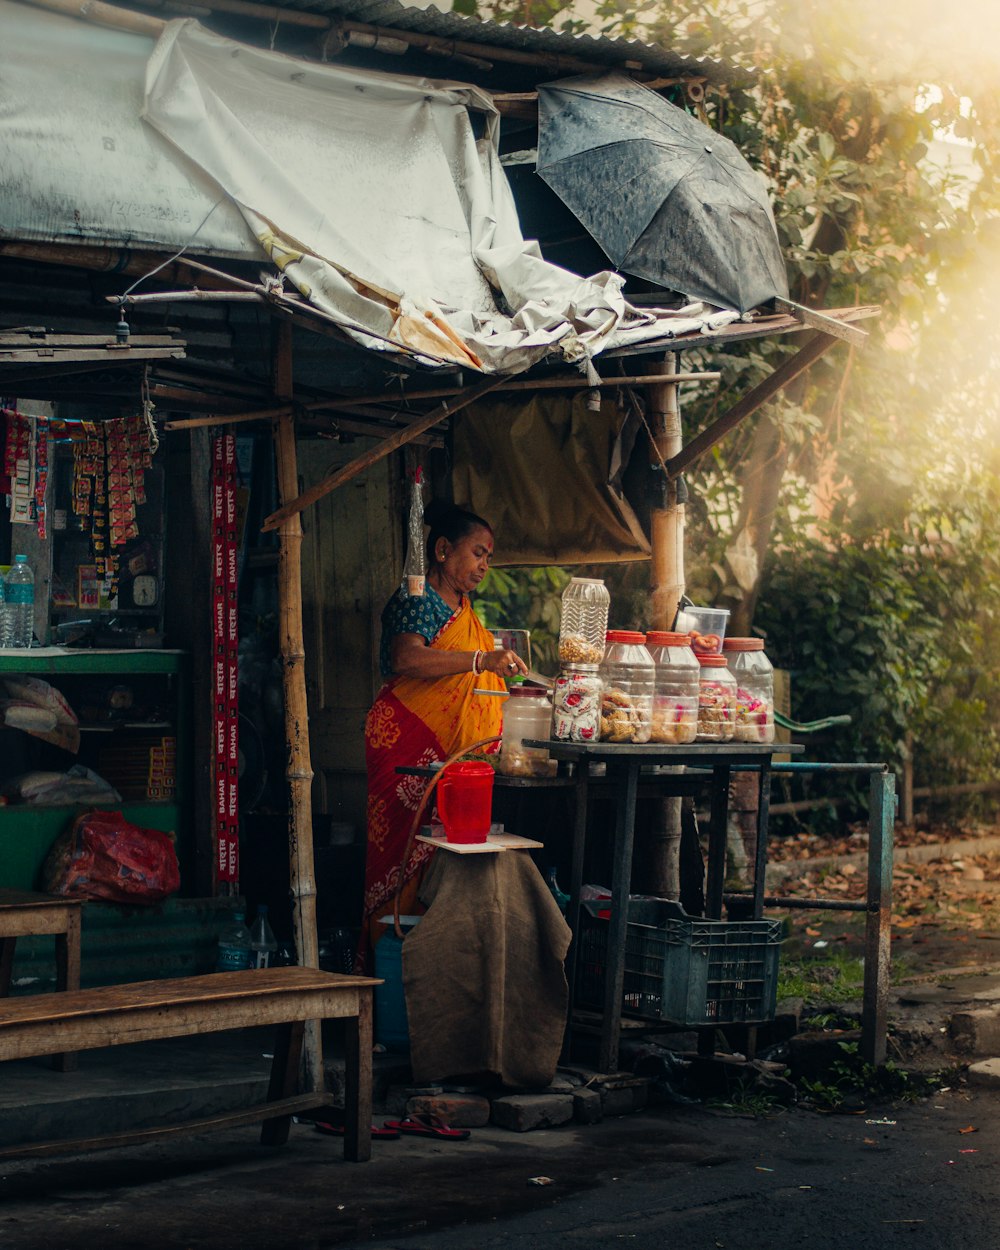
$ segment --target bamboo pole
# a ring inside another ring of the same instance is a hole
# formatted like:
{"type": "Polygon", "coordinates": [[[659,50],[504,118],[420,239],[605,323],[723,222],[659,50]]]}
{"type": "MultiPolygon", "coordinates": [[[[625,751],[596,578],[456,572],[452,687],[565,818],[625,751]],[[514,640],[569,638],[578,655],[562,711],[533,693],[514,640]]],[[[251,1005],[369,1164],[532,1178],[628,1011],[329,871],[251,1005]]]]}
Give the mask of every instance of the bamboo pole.
{"type": "Polygon", "coordinates": [[[100,0],[26,0],[33,5],[109,28],[123,30],[158,39],[167,23],[163,20],[105,3],[100,0]]]}
{"type": "Polygon", "coordinates": [[[711,425],[702,431],[685,447],[667,460],[667,469],[671,478],[677,477],[742,421],[760,408],[782,389],[801,374],[839,341],[826,333],[817,333],[806,342],[795,355],[787,360],[711,425]]]}
{"type": "MultiPolygon", "coordinates": [[[[451,397],[461,393],[461,388],[451,387],[403,393],[398,396],[387,396],[386,391],[360,396],[309,401],[299,405],[299,410],[305,413],[356,411],[360,405],[398,403],[451,397]]],[[[272,407],[216,417],[183,418],[166,422],[164,428],[168,430],[190,429],[206,425],[270,420],[282,413],[285,409],[272,407]]],[[[566,378],[548,378],[532,381],[498,382],[495,389],[499,391],[534,391],[544,389],[594,389],[593,384],[583,377],[574,376],[566,378]]],[[[609,387],[639,385],[659,381],[659,374],[601,378],[597,387],[609,387]]],[[[699,380],[720,380],[721,374],[717,372],[678,373],[674,380],[680,382],[699,380]]],[[[401,418],[413,414],[398,413],[401,418]]]]}
{"type": "MultiPolygon", "coordinates": [[[[298,965],[315,968],[319,967],[312,826],[311,786],[313,778],[310,756],[302,615],[301,563],[302,528],[299,514],[293,513],[280,525],[278,579],[280,647],[283,673],[289,802],[288,833],[290,884],[298,965]]],[[[284,502],[294,497],[298,487],[294,418],[290,408],[274,419],[273,430],[279,497],[284,502]]],[[[292,328],[286,320],[274,322],[274,389],[277,396],[292,399],[292,328]]],[[[310,1092],[321,1092],[325,1085],[319,1021],[307,1023],[304,1047],[305,1087],[310,1092]]]]}
{"type": "Polygon", "coordinates": [[[279,528],[290,516],[297,514],[341,485],[352,479],[369,467],[492,390],[500,384],[501,378],[491,378],[476,387],[470,388],[450,404],[446,403],[399,432],[386,439],[377,447],[363,454],[281,507],[264,520],[261,531],[266,532],[279,528]]]}
{"type": "MultiPolygon", "coordinates": [[[[670,630],[685,586],[684,563],[685,505],[679,498],[679,483],[668,479],[661,471],[658,475],[663,496],[651,510],[651,627],[657,630],[670,630]]],[[[661,799],[655,808],[647,843],[647,876],[652,892],[670,899],[680,899],[680,846],[682,827],[682,801],[678,796],[661,799]]],[[[656,380],[647,390],[652,438],[649,450],[650,463],[654,470],[680,451],[682,444],[682,431],[678,395],[678,379],[675,356],[672,352],[660,363],[656,380]]]]}
{"type": "MultiPolygon", "coordinates": [[[[670,630],[685,588],[684,547],[685,505],[678,498],[677,481],[663,483],[665,495],[662,503],[651,510],[651,592],[652,596],[651,625],[656,630],[670,630]]],[[[684,375],[678,375],[672,353],[663,361],[657,381],[647,389],[654,445],[650,447],[650,462],[656,468],[662,462],[668,462],[681,451],[682,443],[682,429],[679,408],[677,383],[684,375]]]]}

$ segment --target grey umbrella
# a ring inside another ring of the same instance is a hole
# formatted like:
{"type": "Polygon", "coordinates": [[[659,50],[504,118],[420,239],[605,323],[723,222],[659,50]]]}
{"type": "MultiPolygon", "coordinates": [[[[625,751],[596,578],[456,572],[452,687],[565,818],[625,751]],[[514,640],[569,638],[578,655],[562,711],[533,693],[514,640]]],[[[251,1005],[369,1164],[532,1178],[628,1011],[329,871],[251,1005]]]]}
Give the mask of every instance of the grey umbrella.
{"type": "Polygon", "coordinates": [[[617,268],[690,297],[743,312],[773,298],[789,295],[785,270],[765,184],[732,143],[647,88],[619,74],[581,76],[539,87],[539,142],[537,170],[600,245],[617,268]]]}

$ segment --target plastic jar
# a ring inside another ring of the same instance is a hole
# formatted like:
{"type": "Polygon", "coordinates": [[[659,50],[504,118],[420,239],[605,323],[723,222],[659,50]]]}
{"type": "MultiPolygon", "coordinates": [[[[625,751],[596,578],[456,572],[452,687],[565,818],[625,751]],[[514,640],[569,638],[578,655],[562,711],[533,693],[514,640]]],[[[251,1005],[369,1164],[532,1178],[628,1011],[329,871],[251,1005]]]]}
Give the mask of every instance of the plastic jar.
{"type": "Polygon", "coordinates": [[[730,614],[729,610],[687,605],[678,611],[675,626],[677,630],[688,634],[692,647],[696,654],[705,653],[721,653],[727,625],[730,614]]]}
{"type": "Polygon", "coordinates": [[[572,578],[562,594],[558,656],[561,665],[600,665],[604,655],[610,597],[602,579],[572,578]]]}
{"type": "Polygon", "coordinates": [[[645,743],[650,741],[656,668],[645,646],[645,634],[631,631],[609,631],[606,636],[607,646],[600,670],[603,686],[601,705],[601,740],[618,743],[645,743]]]}
{"type": "Polygon", "coordinates": [[[552,726],[552,738],[563,741],[585,743],[598,741],[601,721],[601,695],[602,685],[597,664],[566,664],[556,680],[553,693],[552,726]]]}
{"type": "Polygon", "coordinates": [[[524,746],[524,739],[545,740],[549,738],[552,719],[552,707],[546,690],[542,687],[520,685],[512,688],[505,703],[503,717],[502,743],[497,769],[502,775],[518,777],[550,777],[556,774],[557,764],[544,749],[524,746]]]}
{"type": "Polygon", "coordinates": [[[774,716],[774,690],[773,667],[764,652],[763,640],[758,638],[726,638],[723,644],[723,652],[730,672],[735,678],[737,685],[735,740],[745,742],[772,743],[775,737],[774,716]]]}
{"type": "Polygon", "coordinates": [[[735,729],[737,684],[735,678],[728,668],[725,656],[717,654],[702,654],[697,657],[700,667],[700,678],[697,741],[726,742],[733,740],[735,729]]]}
{"type": "Polygon", "coordinates": [[[650,741],[657,743],[687,744],[696,739],[699,701],[700,667],[687,634],[662,631],[653,631],[646,634],[646,647],[653,661],[655,670],[653,714],[650,741]]]}

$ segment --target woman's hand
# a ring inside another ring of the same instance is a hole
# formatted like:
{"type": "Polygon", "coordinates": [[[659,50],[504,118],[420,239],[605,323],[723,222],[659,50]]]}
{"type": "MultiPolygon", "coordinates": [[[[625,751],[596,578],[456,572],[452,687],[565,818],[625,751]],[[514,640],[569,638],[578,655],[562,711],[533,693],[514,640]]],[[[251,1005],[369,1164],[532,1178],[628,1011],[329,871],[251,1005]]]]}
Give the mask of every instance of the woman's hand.
{"type": "Polygon", "coordinates": [[[528,671],[527,667],[521,658],[512,650],[503,649],[483,653],[482,670],[492,673],[503,679],[508,679],[518,674],[526,675],[528,671]]]}

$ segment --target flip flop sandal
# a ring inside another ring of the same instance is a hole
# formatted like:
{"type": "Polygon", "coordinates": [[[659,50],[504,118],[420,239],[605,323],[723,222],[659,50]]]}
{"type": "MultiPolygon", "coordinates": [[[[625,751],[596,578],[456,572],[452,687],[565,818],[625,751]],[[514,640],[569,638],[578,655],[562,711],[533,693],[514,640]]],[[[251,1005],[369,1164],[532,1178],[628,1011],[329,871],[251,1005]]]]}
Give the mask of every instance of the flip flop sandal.
{"type": "MultiPolygon", "coordinates": [[[[318,1120],[313,1122],[315,1130],[326,1135],[330,1135],[343,1138],[346,1132],[345,1125],[318,1120]]],[[[399,1132],[387,1126],[381,1127],[371,1125],[371,1139],[397,1140],[400,1136],[399,1132]]]]}
{"type": "Polygon", "coordinates": [[[414,1114],[398,1121],[385,1121],[384,1127],[399,1134],[428,1137],[452,1141],[463,1141],[470,1137],[469,1130],[452,1128],[437,1116],[429,1114],[414,1114]]]}

